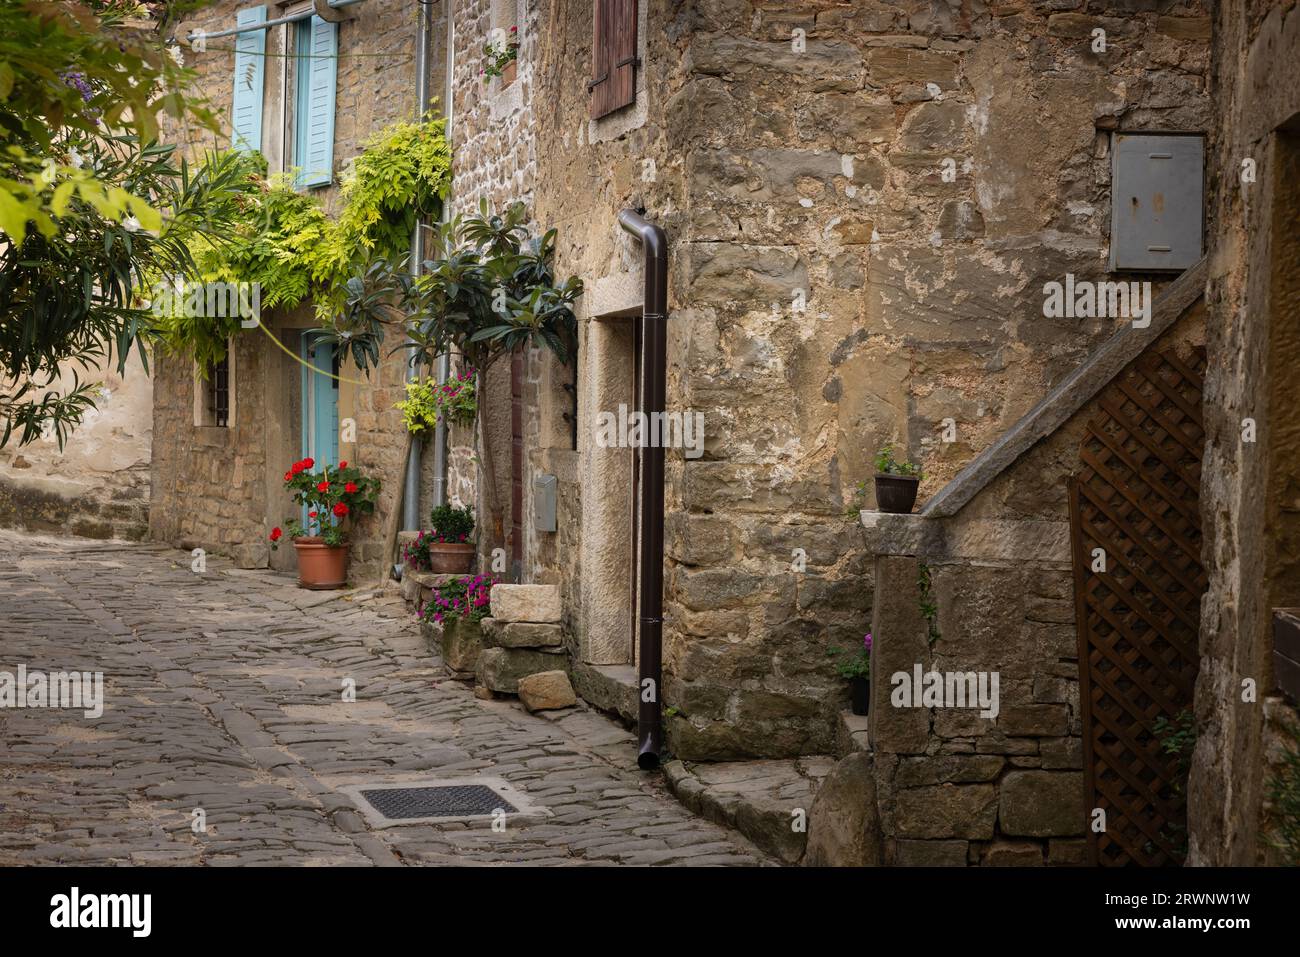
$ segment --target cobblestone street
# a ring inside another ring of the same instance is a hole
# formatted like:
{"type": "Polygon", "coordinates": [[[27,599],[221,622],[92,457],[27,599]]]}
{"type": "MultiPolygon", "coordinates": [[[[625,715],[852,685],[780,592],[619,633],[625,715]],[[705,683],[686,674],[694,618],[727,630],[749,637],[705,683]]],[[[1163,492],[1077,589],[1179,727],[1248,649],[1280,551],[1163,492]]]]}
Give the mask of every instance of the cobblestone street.
{"type": "Polygon", "coordinates": [[[666,793],[660,778],[634,770],[632,735],[596,712],[570,709],[544,717],[528,715],[513,701],[482,701],[467,686],[446,679],[411,619],[392,600],[296,589],[288,577],[238,570],[210,555],[205,574],[191,571],[189,554],[167,547],[34,537],[0,531],[0,672],[103,671],[104,713],[95,720],[75,709],[0,708],[0,865],[39,863],[227,865],[438,864],[759,864],[768,860],[741,837],[693,816],[666,793]],[[478,774],[504,779],[550,816],[509,820],[501,833],[485,822],[405,825],[372,830],[341,787],[463,778],[478,774]],[[193,812],[202,808],[207,833],[192,831],[193,812]],[[343,701],[346,679],[355,680],[356,702],[343,701]]]}

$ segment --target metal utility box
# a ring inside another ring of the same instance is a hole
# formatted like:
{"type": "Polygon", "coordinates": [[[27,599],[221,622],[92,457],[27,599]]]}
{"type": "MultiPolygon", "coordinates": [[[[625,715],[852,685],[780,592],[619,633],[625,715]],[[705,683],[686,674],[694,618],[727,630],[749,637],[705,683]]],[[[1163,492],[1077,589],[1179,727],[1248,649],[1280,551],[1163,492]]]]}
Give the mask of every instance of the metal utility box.
{"type": "Polygon", "coordinates": [[[534,483],[533,506],[536,531],[554,533],[557,529],[557,480],[554,475],[544,474],[536,477],[534,483]]]}
{"type": "Polygon", "coordinates": [[[1180,271],[1194,265],[1202,256],[1204,188],[1204,137],[1200,134],[1176,133],[1117,133],[1112,133],[1112,221],[1109,269],[1113,270],[1158,271],[1180,271]]]}

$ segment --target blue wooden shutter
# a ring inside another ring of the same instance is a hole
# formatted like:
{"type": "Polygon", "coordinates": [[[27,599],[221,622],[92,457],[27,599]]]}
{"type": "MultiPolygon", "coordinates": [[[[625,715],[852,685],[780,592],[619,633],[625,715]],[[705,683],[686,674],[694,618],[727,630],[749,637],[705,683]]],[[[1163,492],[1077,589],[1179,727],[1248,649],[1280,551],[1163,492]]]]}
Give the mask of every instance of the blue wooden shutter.
{"type": "Polygon", "coordinates": [[[298,29],[308,29],[310,57],[298,71],[299,79],[306,77],[307,93],[305,99],[306,115],[299,118],[296,128],[302,142],[300,170],[298,183],[300,187],[328,185],[332,180],[335,109],[335,93],[337,70],[337,25],[312,15],[309,25],[303,23],[298,29]]]}
{"type": "MultiPolygon", "coordinates": [[[[237,35],[235,45],[234,91],[232,113],[232,148],[253,151],[260,150],[261,143],[266,35],[265,30],[259,29],[237,35]]],[[[261,6],[238,10],[237,25],[241,27],[266,22],[266,7],[261,6]]]]}

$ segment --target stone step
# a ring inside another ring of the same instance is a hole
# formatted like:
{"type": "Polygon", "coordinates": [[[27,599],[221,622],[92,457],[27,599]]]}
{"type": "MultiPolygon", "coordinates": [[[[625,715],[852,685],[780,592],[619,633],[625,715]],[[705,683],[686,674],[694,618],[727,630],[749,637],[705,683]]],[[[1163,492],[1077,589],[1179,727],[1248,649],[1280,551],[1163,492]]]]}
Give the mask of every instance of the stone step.
{"type": "Polygon", "coordinates": [[[559,623],[562,618],[561,598],[558,585],[536,585],[499,584],[492,587],[491,606],[493,617],[502,622],[547,623],[559,623]]]}
{"type": "Polygon", "coordinates": [[[595,665],[574,661],[570,671],[575,689],[582,698],[598,710],[615,715],[630,723],[635,723],[638,717],[637,670],[633,665],[595,665]]]}
{"type": "Polygon", "coordinates": [[[869,715],[854,715],[851,709],[844,709],[839,712],[834,746],[836,757],[843,758],[860,751],[870,752],[872,750],[868,739],[869,715]]]}
{"type": "Polygon", "coordinates": [[[817,788],[834,766],[834,759],[827,756],[809,756],[790,760],[765,760],[712,763],[688,763],[673,759],[664,765],[665,779],[670,789],[688,809],[710,820],[737,830],[760,848],[788,864],[796,864],[804,857],[808,837],[807,828],[817,788]],[[803,830],[795,826],[802,818],[803,830]]]}
{"type": "Polygon", "coordinates": [[[523,648],[560,648],[563,644],[563,636],[561,626],[557,623],[551,624],[524,622],[509,622],[490,617],[482,620],[483,641],[484,647],[523,648]]]}
{"type": "Polygon", "coordinates": [[[515,694],[519,691],[519,680],[530,675],[557,670],[568,670],[568,656],[563,650],[551,651],[532,649],[504,648],[484,648],[478,657],[477,670],[477,683],[493,692],[515,694]]]}

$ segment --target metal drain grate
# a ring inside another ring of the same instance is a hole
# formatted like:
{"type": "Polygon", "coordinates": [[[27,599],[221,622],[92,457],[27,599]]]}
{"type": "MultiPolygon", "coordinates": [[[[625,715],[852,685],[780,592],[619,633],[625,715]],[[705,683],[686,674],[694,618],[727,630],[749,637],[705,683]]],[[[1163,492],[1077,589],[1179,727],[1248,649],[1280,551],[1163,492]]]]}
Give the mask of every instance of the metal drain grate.
{"type": "Polygon", "coordinates": [[[426,787],[363,789],[358,792],[372,807],[389,820],[404,820],[422,818],[454,818],[470,816],[490,815],[499,810],[516,814],[517,808],[491,788],[481,784],[426,787]]]}

